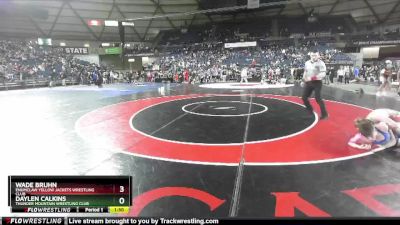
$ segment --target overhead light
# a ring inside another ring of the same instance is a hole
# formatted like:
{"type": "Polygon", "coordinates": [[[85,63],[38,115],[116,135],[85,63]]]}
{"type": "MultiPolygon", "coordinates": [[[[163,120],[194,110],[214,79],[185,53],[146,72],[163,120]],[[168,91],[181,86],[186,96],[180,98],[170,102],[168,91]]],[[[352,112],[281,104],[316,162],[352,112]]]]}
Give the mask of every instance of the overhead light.
{"type": "Polygon", "coordinates": [[[312,15],[307,18],[307,19],[309,23],[314,23],[318,21],[318,18],[316,16],[312,15]]]}
{"type": "Polygon", "coordinates": [[[60,42],[60,46],[66,46],[66,43],[64,42],[60,42]]]}
{"type": "Polygon", "coordinates": [[[153,34],[157,34],[161,31],[158,29],[149,29],[149,33],[153,34]]]}
{"type": "Polygon", "coordinates": [[[316,15],[314,13],[315,9],[313,7],[309,13],[309,15],[307,19],[309,23],[314,23],[318,21],[318,19],[316,15]]]}
{"type": "Polygon", "coordinates": [[[130,58],[129,57],[128,62],[135,62],[135,59],[134,58],[130,58]]]}
{"type": "Polygon", "coordinates": [[[38,38],[37,44],[38,43],[40,45],[51,46],[52,44],[52,39],[50,38],[38,38]]]}
{"type": "Polygon", "coordinates": [[[112,20],[105,20],[104,22],[105,26],[116,27],[118,27],[118,21],[112,20]]]}
{"type": "Polygon", "coordinates": [[[100,26],[101,25],[101,21],[99,20],[89,20],[88,23],[89,26],[100,26]]]}
{"type": "Polygon", "coordinates": [[[122,22],[122,25],[125,26],[134,26],[134,22],[122,22]]]}
{"type": "Polygon", "coordinates": [[[109,47],[110,45],[110,43],[102,43],[101,45],[104,47],[109,47]]]}
{"type": "Polygon", "coordinates": [[[85,43],[84,46],[85,47],[90,47],[90,44],[89,43],[85,43]]]}

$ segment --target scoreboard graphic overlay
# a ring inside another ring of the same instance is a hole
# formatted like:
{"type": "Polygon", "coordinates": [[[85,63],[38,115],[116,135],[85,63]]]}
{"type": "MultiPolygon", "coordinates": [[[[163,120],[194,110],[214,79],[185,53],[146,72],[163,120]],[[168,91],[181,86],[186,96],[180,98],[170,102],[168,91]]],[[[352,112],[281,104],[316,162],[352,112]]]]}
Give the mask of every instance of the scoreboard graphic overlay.
{"type": "Polygon", "coordinates": [[[84,213],[103,213],[121,211],[128,209],[132,202],[131,189],[131,178],[128,176],[116,176],[112,177],[102,176],[92,176],[88,177],[76,176],[56,177],[34,176],[9,176],[9,204],[12,212],[39,213],[71,213],[75,212],[84,213]]]}

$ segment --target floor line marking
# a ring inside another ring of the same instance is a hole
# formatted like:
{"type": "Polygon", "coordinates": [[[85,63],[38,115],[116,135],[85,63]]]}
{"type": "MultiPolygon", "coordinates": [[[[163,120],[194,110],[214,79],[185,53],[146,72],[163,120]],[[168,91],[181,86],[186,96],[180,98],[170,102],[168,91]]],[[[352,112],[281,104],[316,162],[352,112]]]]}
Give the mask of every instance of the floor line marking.
{"type": "Polygon", "coordinates": [[[245,161],[244,156],[246,143],[248,136],[248,132],[250,120],[251,117],[250,114],[252,106],[252,102],[253,96],[250,96],[249,112],[248,113],[245,130],[244,135],[242,148],[240,162],[237,169],[237,174],[236,176],[234,189],[232,198],[232,202],[229,214],[230,217],[236,217],[238,213],[239,207],[241,190],[243,175],[244,165],[245,161]]]}

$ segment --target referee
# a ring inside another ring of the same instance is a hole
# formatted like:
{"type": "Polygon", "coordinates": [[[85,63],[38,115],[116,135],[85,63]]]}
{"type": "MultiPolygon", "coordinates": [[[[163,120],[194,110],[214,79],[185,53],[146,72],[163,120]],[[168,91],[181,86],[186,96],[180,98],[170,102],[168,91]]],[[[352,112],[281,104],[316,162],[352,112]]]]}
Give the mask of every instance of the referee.
{"type": "Polygon", "coordinates": [[[314,90],[315,94],[315,98],[319,106],[321,111],[321,115],[320,120],[327,119],[328,115],[325,105],[321,97],[322,81],[326,75],[326,67],[324,62],[320,58],[319,53],[315,51],[310,54],[310,58],[305,64],[303,80],[305,83],[303,91],[302,99],[307,109],[310,113],[313,113],[313,109],[308,99],[314,90]]]}

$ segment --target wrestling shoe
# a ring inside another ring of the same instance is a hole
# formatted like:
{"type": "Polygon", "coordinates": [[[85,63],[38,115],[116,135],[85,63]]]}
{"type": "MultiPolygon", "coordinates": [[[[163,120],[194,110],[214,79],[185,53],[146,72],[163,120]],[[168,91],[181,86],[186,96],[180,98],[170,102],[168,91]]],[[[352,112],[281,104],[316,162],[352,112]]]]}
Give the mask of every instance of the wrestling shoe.
{"type": "Polygon", "coordinates": [[[322,115],[320,116],[320,120],[323,120],[328,119],[329,115],[327,114],[322,115]]]}

